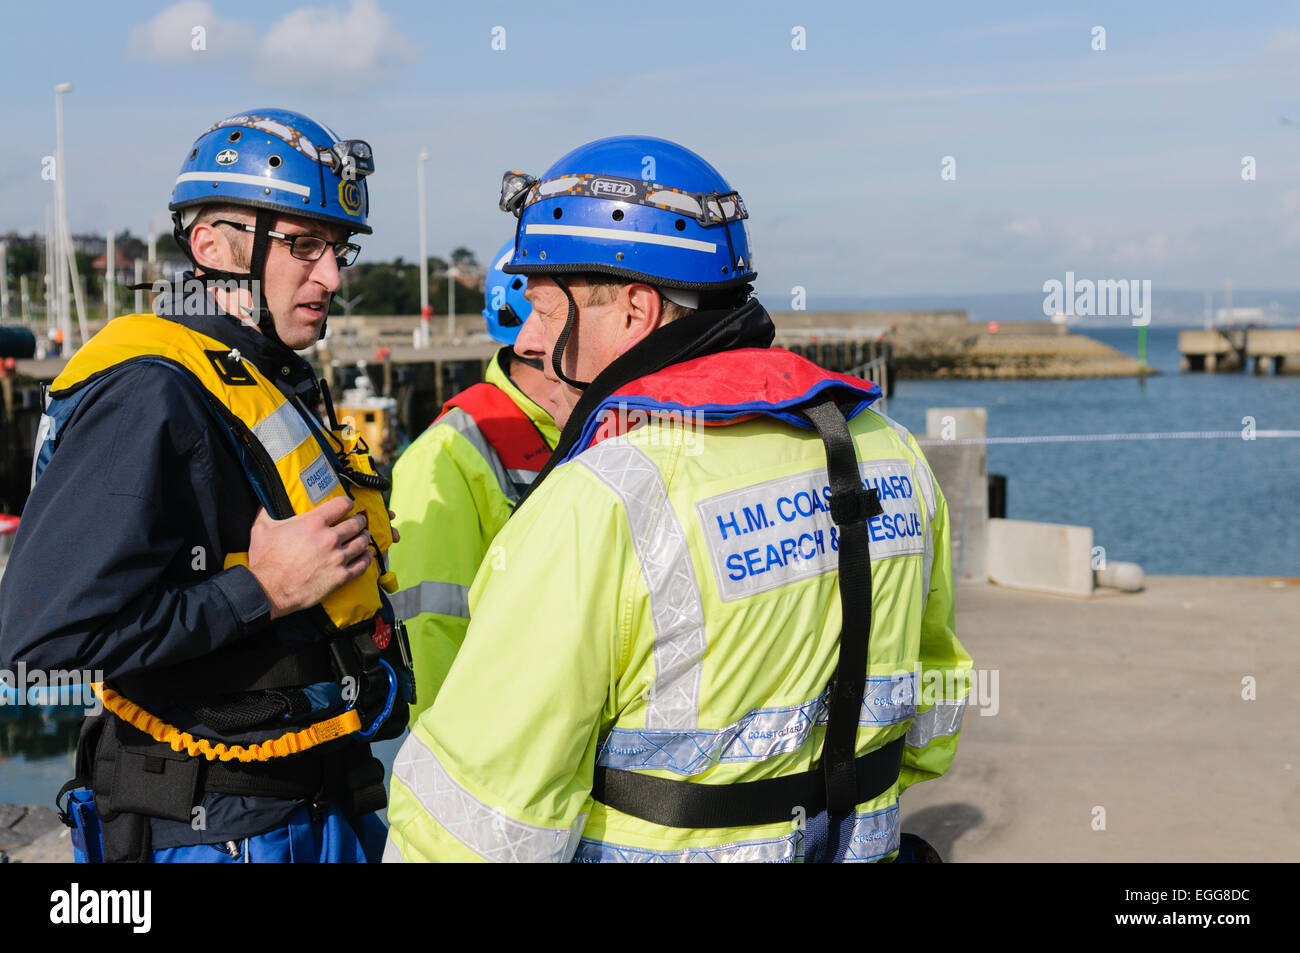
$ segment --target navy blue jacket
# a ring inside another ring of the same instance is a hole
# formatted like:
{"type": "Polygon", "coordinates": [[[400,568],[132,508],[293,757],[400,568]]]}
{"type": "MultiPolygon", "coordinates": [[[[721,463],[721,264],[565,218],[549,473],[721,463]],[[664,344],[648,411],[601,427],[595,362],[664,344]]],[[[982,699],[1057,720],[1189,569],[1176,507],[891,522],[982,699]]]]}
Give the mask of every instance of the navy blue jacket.
{"type": "MultiPolygon", "coordinates": [[[[0,669],[13,670],[20,660],[30,669],[90,671],[110,680],[199,658],[250,638],[301,640],[306,613],[269,622],[270,603],[247,567],[222,568],[225,554],[246,551],[259,504],[242,467],[199,396],[174,371],[149,363],[116,371],[87,394],[63,429],[57,450],[30,494],[0,587],[0,669]]],[[[238,350],[284,392],[315,400],[315,378],[309,365],[294,353],[220,310],[206,294],[208,314],[173,318],[238,350]]],[[[154,820],[154,848],[237,839],[276,826],[298,803],[209,794],[207,832],[192,832],[188,825],[154,820]]]]}

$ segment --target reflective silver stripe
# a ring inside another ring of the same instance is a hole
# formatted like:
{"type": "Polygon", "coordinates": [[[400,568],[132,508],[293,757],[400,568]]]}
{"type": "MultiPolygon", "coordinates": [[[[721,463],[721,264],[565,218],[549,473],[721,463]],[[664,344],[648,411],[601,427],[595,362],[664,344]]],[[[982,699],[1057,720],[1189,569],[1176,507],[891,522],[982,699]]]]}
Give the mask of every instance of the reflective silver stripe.
{"type": "Polygon", "coordinates": [[[666,486],[655,464],[638,448],[614,437],[581,454],[577,459],[620,497],[628,520],[632,541],[647,587],[656,636],[654,646],[655,681],[646,707],[645,728],[693,732],[697,727],[702,674],[702,660],[706,646],[703,605],[685,532],[667,496],[666,486]]]}
{"type": "Polygon", "coordinates": [[[660,245],[704,252],[712,254],[718,250],[715,243],[679,237],[627,230],[586,226],[576,226],[545,224],[531,224],[526,226],[526,234],[539,234],[560,235],[611,240],[626,243],[638,243],[660,245]]]}
{"type": "Polygon", "coordinates": [[[305,197],[310,197],[310,187],[287,181],[269,177],[240,173],[214,172],[197,172],[183,173],[176,178],[175,185],[189,181],[208,182],[226,182],[285,191],[305,197]]]}
{"type": "Polygon", "coordinates": [[[939,702],[927,711],[917,713],[906,735],[906,745],[913,747],[923,747],[935,738],[955,735],[961,729],[966,703],[966,698],[955,702],[939,702]]]}
{"type": "Polygon", "coordinates": [[[468,440],[489,465],[503,494],[513,503],[518,502],[519,494],[511,478],[496,452],[481,432],[473,418],[461,408],[454,407],[437,422],[449,426],[468,440]]]}
{"type": "Polygon", "coordinates": [[[416,586],[401,590],[388,597],[398,617],[409,620],[424,612],[431,612],[468,619],[469,615],[468,599],[469,587],[445,582],[424,581],[416,586]]]}
{"type": "Polygon", "coordinates": [[[391,863],[405,863],[405,859],[391,836],[389,836],[386,841],[385,847],[382,855],[381,862],[386,864],[391,863]]]}
{"type": "MultiPolygon", "coordinates": [[[[583,838],[573,861],[592,863],[695,863],[793,862],[804,858],[804,834],[797,829],[781,837],[671,850],[636,847],[583,838]]],[[[875,861],[898,849],[900,840],[899,809],[895,806],[868,814],[855,814],[854,825],[843,862],[848,863],[875,861]]]]}
{"type": "Polygon", "coordinates": [[[506,471],[511,481],[516,485],[529,486],[534,482],[540,471],[520,469],[507,469],[506,471]]]}
{"type": "Polygon", "coordinates": [[[929,595],[934,553],[933,524],[936,502],[932,475],[927,462],[918,457],[916,464],[912,469],[927,507],[927,517],[923,525],[925,549],[923,563],[922,611],[929,595]]]}
{"type": "Polygon", "coordinates": [[[868,411],[874,414],[878,417],[888,426],[896,432],[901,439],[905,447],[912,450],[909,440],[910,432],[903,426],[880,411],[872,408],[868,411]]]}
{"type": "Polygon", "coordinates": [[[927,509],[928,519],[933,520],[935,514],[936,500],[932,474],[927,464],[918,455],[917,464],[913,466],[927,509]]]}
{"type": "Polygon", "coordinates": [[[501,862],[564,862],[572,857],[586,820],[587,814],[579,815],[572,828],[550,828],[527,824],[483,803],[453,781],[431,750],[417,734],[411,733],[402,746],[393,765],[393,776],[409,788],[425,811],[441,826],[467,848],[487,860],[501,862]]]}
{"type": "Polygon", "coordinates": [[[658,850],[583,839],[574,858],[576,863],[790,863],[795,860],[799,831],[786,836],[762,840],[736,842],[709,847],[697,847],[674,850],[658,850]]]}
{"type": "Polygon", "coordinates": [[[37,478],[37,469],[40,464],[41,452],[46,441],[56,439],[58,434],[51,435],[53,420],[49,415],[43,413],[40,418],[34,441],[35,452],[33,454],[30,485],[29,489],[34,489],[37,478]]]}
{"type": "Polygon", "coordinates": [[[307,424],[291,402],[286,400],[273,412],[267,416],[251,429],[273,460],[278,461],[301,445],[311,435],[307,424]]]}
{"type": "Polygon", "coordinates": [[[917,457],[912,467],[915,482],[920,486],[927,510],[927,518],[923,526],[924,551],[923,562],[922,611],[928,598],[934,553],[933,528],[933,520],[936,506],[933,478],[927,464],[920,456],[919,450],[911,444],[909,430],[882,412],[870,407],[867,412],[873,414],[896,433],[902,441],[905,447],[917,457]]]}
{"type": "MultiPolygon", "coordinates": [[[[827,693],[797,706],[756,709],[729,726],[716,730],[672,731],[613,728],[598,751],[597,764],[625,770],[663,769],[685,776],[699,775],[720,763],[753,762],[792,752],[807,742],[814,726],[827,724],[827,693]]],[[[858,724],[877,727],[900,723],[915,716],[915,671],[893,676],[873,676],[868,678],[858,724]]]]}
{"type": "Polygon", "coordinates": [[[874,861],[898,849],[900,842],[900,821],[899,810],[896,804],[890,808],[868,814],[856,814],[854,826],[843,862],[849,863],[874,861]]]}

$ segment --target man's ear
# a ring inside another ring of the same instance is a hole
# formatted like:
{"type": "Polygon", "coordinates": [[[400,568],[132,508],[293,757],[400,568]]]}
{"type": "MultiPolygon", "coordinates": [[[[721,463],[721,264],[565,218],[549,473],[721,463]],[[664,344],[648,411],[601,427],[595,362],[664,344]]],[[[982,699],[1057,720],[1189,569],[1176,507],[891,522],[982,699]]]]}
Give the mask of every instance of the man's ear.
{"type": "Polygon", "coordinates": [[[660,327],[662,313],[662,302],[658,291],[653,286],[643,283],[632,283],[621,288],[619,303],[623,312],[623,323],[617,353],[621,356],[660,327]]]}
{"type": "Polygon", "coordinates": [[[190,233],[191,250],[197,265],[229,271],[232,257],[228,237],[210,222],[199,222],[192,226],[190,233]]]}

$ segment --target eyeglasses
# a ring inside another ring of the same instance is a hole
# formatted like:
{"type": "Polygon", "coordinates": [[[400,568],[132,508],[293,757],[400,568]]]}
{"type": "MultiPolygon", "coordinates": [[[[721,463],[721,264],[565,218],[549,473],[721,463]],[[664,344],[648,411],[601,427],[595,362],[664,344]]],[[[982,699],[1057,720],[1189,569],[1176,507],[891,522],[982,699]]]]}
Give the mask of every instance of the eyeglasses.
{"type": "MultiPolygon", "coordinates": [[[[267,236],[288,242],[291,256],[304,261],[315,261],[321,258],[327,248],[332,247],[339,267],[347,267],[355,262],[361,249],[358,245],[348,242],[340,242],[332,243],[320,237],[311,235],[289,235],[268,229],[267,236]]],[[[256,227],[250,224],[224,220],[214,220],[213,224],[230,226],[246,232],[256,233],[256,227]]]]}

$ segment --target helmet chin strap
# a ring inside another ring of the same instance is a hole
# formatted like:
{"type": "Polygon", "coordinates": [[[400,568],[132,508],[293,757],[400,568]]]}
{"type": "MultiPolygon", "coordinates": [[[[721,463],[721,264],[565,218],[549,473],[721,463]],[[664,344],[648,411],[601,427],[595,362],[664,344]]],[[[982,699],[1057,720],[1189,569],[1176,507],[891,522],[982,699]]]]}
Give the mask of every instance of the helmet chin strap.
{"type": "Polygon", "coordinates": [[[568,303],[568,312],[566,322],[557,340],[552,357],[552,368],[559,379],[568,385],[579,390],[585,390],[592,382],[579,382],[567,376],[562,369],[562,362],[563,354],[577,317],[577,308],[576,303],[564,279],[558,275],[550,275],[552,279],[565,295],[568,303]]]}
{"type": "MultiPolygon", "coordinates": [[[[250,270],[245,273],[234,272],[199,264],[194,258],[187,232],[181,230],[178,213],[175,219],[174,235],[179,246],[184,250],[197,271],[201,269],[203,281],[217,281],[256,282],[258,286],[256,297],[257,307],[253,309],[240,308],[245,317],[254,319],[259,330],[264,336],[282,346],[287,347],[278,335],[273,317],[264,302],[261,287],[264,283],[265,260],[270,239],[269,232],[274,216],[271,210],[260,208],[256,210],[254,239],[250,255],[250,270]]],[[[320,334],[324,337],[324,322],[320,334]]]]}

